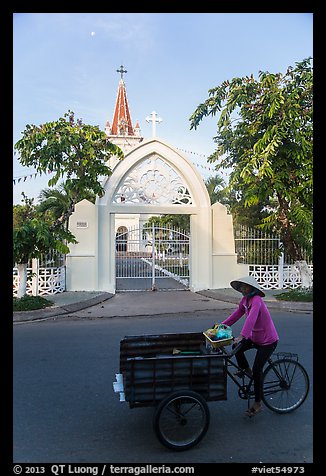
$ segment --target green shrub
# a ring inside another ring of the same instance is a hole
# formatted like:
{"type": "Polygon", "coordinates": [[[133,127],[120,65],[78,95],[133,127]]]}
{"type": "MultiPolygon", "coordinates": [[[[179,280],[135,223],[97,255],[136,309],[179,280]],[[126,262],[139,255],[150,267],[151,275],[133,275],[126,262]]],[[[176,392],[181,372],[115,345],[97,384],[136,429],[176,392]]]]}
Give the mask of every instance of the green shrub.
{"type": "Polygon", "coordinates": [[[32,296],[26,295],[21,298],[19,298],[13,297],[13,311],[28,311],[32,310],[43,309],[47,307],[52,306],[54,303],[40,296],[32,296]]]}
{"type": "Polygon", "coordinates": [[[305,289],[303,288],[300,288],[296,289],[292,289],[283,293],[275,295],[276,299],[286,301],[295,301],[308,302],[312,302],[313,300],[313,288],[309,288],[305,289]]]}

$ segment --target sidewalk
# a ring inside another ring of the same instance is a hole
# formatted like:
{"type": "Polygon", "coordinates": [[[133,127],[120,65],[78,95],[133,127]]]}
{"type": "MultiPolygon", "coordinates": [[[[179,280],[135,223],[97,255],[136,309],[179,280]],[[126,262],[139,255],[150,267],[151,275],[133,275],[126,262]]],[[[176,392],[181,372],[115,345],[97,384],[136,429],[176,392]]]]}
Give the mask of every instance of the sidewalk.
{"type": "MultiPolygon", "coordinates": [[[[85,310],[96,305],[102,304],[101,308],[110,309],[110,317],[134,315],[136,294],[140,297],[139,292],[125,292],[114,294],[104,292],[70,291],[45,297],[55,303],[52,307],[33,311],[19,311],[13,313],[13,323],[35,321],[85,310]],[[111,303],[107,301],[115,297],[111,303]]],[[[139,305],[138,315],[147,315],[156,314],[159,309],[161,313],[174,313],[194,311],[207,306],[211,308],[215,306],[231,308],[239,303],[241,294],[231,288],[211,289],[195,293],[188,291],[143,291],[139,305]]],[[[276,300],[275,295],[282,292],[282,290],[266,291],[265,301],[269,309],[289,311],[300,311],[311,312],[313,308],[313,302],[300,302],[280,301],[276,300]]],[[[100,313],[105,314],[105,310],[100,313]]]]}
{"type": "Polygon", "coordinates": [[[104,292],[86,291],[69,291],[67,292],[60,293],[53,295],[45,296],[47,300],[54,302],[54,305],[48,308],[30,311],[19,311],[13,312],[13,322],[20,322],[37,320],[71,313],[82,310],[107,300],[114,296],[113,294],[104,292]]]}
{"type": "MultiPolygon", "coordinates": [[[[284,290],[270,290],[265,292],[265,296],[263,299],[268,307],[270,309],[274,309],[292,311],[313,311],[313,302],[303,302],[285,301],[277,300],[275,296],[284,292],[284,290]]],[[[232,288],[225,288],[221,289],[208,290],[197,292],[203,295],[214,299],[231,303],[238,304],[241,297],[240,293],[236,291],[232,288]]]]}

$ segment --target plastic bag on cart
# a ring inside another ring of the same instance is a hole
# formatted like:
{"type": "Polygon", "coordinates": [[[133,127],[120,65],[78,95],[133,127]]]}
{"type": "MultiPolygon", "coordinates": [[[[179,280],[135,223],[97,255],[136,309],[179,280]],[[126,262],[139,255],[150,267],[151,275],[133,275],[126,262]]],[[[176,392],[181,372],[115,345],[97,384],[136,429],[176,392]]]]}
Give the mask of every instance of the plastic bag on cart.
{"type": "Polygon", "coordinates": [[[215,324],[215,326],[214,327],[207,330],[206,333],[212,340],[228,339],[232,338],[232,331],[231,327],[224,324],[215,324]]]}
{"type": "Polygon", "coordinates": [[[227,339],[232,338],[232,328],[224,324],[220,324],[217,329],[216,336],[217,339],[227,339]]]}

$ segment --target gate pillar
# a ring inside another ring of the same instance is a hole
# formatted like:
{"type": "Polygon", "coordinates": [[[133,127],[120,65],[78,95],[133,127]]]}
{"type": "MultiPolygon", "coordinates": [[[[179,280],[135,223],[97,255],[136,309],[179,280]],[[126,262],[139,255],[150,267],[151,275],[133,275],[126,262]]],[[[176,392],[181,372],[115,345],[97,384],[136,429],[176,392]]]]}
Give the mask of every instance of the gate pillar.
{"type": "Polygon", "coordinates": [[[115,270],[115,213],[110,213],[108,207],[102,205],[98,205],[99,215],[98,240],[98,290],[108,292],[114,294],[116,289],[115,270]]]}
{"type": "Polygon", "coordinates": [[[92,203],[86,200],[83,200],[75,205],[75,210],[70,217],[69,222],[69,229],[76,238],[77,244],[69,244],[70,253],[66,255],[66,287],[67,291],[97,291],[98,283],[97,277],[98,273],[98,208],[92,203]]]}
{"type": "Polygon", "coordinates": [[[241,275],[245,274],[242,269],[241,265],[237,264],[237,255],[235,252],[235,246],[233,228],[233,222],[232,215],[228,214],[225,206],[218,202],[212,205],[212,241],[213,245],[212,254],[212,280],[211,289],[230,288],[230,281],[241,275]]]}
{"type": "Polygon", "coordinates": [[[197,214],[191,215],[191,234],[191,250],[189,254],[190,258],[190,289],[194,292],[211,288],[212,282],[212,235],[211,231],[212,227],[211,212],[211,207],[204,207],[197,214]]]}

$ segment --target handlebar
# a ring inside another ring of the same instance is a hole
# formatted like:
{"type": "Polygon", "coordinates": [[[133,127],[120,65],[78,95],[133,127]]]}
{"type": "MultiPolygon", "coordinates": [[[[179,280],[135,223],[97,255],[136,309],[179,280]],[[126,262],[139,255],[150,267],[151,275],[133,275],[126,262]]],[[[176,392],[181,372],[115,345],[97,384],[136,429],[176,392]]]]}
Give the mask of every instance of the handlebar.
{"type": "MultiPolygon", "coordinates": [[[[242,339],[239,343],[235,344],[232,345],[232,349],[230,352],[226,351],[223,347],[223,351],[229,358],[234,356],[242,347],[244,344],[244,339],[242,339]]],[[[234,338],[233,339],[234,341],[234,338]]]]}

